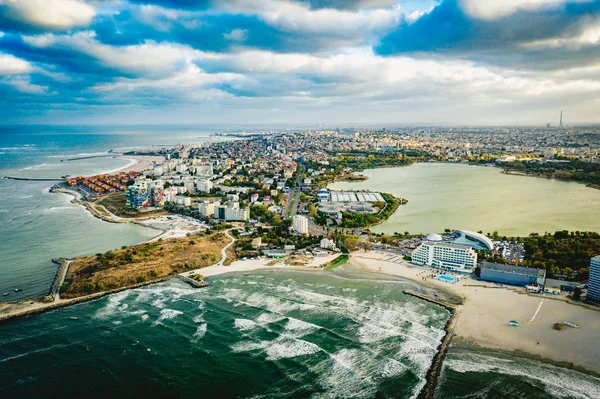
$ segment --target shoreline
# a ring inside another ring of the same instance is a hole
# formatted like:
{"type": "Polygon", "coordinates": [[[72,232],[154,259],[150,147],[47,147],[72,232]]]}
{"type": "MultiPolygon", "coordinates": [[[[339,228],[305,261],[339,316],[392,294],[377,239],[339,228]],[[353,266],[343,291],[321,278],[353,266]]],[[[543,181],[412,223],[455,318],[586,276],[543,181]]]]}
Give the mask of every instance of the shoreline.
{"type": "MultiPolygon", "coordinates": [[[[444,328],[446,333],[438,347],[426,374],[424,384],[416,398],[435,398],[439,385],[446,356],[448,351],[457,350],[486,351],[510,357],[520,357],[554,365],[558,367],[570,369],[597,377],[600,376],[600,369],[597,364],[591,368],[586,362],[578,363],[534,351],[514,347],[496,346],[492,345],[484,338],[465,335],[462,326],[473,323],[469,316],[472,312],[470,305],[473,299],[466,295],[462,304],[449,303],[443,293],[457,294],[450,284],[435,280],[422,280],[421,274],[415,276],[385,267],[386,262],[372,258],[373,252],[354,251],[347,264],[341,266],[339,270],[358,271],[374,276],[388,276],[415,283],[420,287],[419,292],[403,290],[404,294],[414,296],[420,300],[429,302],[446,309],[450,316],[444,328]],[[376,270],[373,265],[360,263],[365,260],[376,260],[378,265],[383,265],[376,270]],[[442,294],[440,298],[435,292],[442,294]]],[[[249,272],[270,270],[272,272],[283,271],[316,272],[327,273],[323,267],[339,255],[335,254],[326,257],[314,258],[311,263],[303,266],[286,266],[283,261],[275,261],[271,259],[236,260],[229,266],[224,266],[222,260],[210,266],[183,273],[170,275],[154,280],[71,299],[62,299],[58,297],[51,303],[39,303],[28,309],[0,315],[0,325],[12,321],[99,299],[115,293],[177,279],[196,288],[200,288],[208,286],[212,278],[233,274],[242,275],[249,272]],[[190,277],[200,274],[209,281],[198,282],[190,277]]],[[[524,297],[509,290],[487,290],[495,293],[499,292],[516,297],[524,297]]],[[[476,329],[499,329],[494,325],[482,326],[477,322],[476,329]]],[[[557,348],[557,351],[568,353],[568,350],[557,348]]],[[[413,267],[420,273],[424,268],[413,267]]],[[[585,346],[585,340],[577,340],[585,346]]],[[[599,316],[599,312],[592,312],[599,316]]],[[[518,330],[508,326],[514,331],[518,330]]]]}
{"type": "MultiPolygon", "coordinates": [[[[557,298],[526,294],[523,289],[512,287],[491,287],[484,283],[467,278],[452,284],[428,277],[432,272],[430,268],[411,265],[403,260],[387,261],[395,257],[382,252],[371,251],[365,252],[361,250],[353,252],[349,263],[358,269],[400,276],[432,288],[450,292],[463,298],[463,304],[457,307],[460,316],[456,324],[455,333],[456,342],[466,341],[487,349],[515,353],[524,353],[543,360],[563,365],[590,373],[600,374],[600,349],[585,344],[596,337],[595,333],[600,327],[600,308],[591,309],[557,298]],[[580,325],[579,329],[566,329],[562,331],[556,331],[552,328],[553,322],[568,320],[580,325]],[[513,319],[521,321],[518,328],[509,326],[508,321],[513,319]]],[[[455,338],[449,347],[454,346],[455,338]]]]}
{"type": "MultiPolygon", "coordinates": [[[[10,321],[30,316],[41,314],[82,303],[91,301],[119,292],[159,283],[177,278],[191,285],[189,281],[191,276],[199,274],[205,277],[214,277],[230,273],[241,272],[249,272],[259,270],[274,270],[318,271],[323,269],[319,266],[330,262],[338,254],[314,259],[322,262],[312,262],[308,265],[302,266],[285,266],[278,262],[272,265],[266,264],[274,261],[270,259],[260,259],[243,261],[238,259],[228,266],[223,265],[224,258],[210,266],[181,273],[168,275],[160,278],[131,285],[69,299],[61,299],[58,292],[51,302],[44,301],[48,296],[24,300],[22,304],[11,302],[0,303],[0,325],[10,321]]],[[[65,260],[68,266],[72,260],[65,260]]],[[[69,271],[65,268],[64,275],[69,271]]]]}

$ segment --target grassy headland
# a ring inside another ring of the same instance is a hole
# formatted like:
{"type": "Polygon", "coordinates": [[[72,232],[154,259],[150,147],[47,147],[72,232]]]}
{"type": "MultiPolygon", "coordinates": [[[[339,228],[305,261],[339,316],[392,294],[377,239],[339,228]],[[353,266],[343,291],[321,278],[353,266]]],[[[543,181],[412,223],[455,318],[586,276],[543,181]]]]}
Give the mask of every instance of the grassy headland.
{"type": "Polygon", "coordinates": [[[224,233],[219,232],[206,235],[193,235],[183,238],[167,240],[158,240],[154,242],[136,245],[85,257],[75,259],[72,263],[60,291],[61,298],[73,298],[93,293],[122,287],[162,277],[173,274],[208,266],[221,259],[221,249],[231,241],[224,233]]]}

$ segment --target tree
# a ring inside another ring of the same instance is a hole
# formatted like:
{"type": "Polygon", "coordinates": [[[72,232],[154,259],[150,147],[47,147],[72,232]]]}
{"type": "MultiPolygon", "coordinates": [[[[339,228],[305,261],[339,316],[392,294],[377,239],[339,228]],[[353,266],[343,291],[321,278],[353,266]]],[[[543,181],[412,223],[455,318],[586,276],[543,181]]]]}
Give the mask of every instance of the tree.
{"type": "Polygon", "coordinates": [[[481,267],[477,266],[474,270],[474,274],[475,274],[477,278],[480,278],[481,272],[481,267]]]}
{"type": "Polygon", "coordinates": [[[361,241],[361,246],[365,252],[369,251],[371,248],[371,242],[366,240],[365,241],[361,241]]]}
{"type": "Polygon", "coordinates": [[[573,300],[576,301],[580,301],[581,299],[581,295],[582,291],[580,287],[576,287],[573,292],[573,300]]]}
{"type": "Polygon", "coordinates": [[[348,251],[353,251],[357,249],[358,239],[352,236],[349,236],[344,239],[344,245],[348,251]]]}

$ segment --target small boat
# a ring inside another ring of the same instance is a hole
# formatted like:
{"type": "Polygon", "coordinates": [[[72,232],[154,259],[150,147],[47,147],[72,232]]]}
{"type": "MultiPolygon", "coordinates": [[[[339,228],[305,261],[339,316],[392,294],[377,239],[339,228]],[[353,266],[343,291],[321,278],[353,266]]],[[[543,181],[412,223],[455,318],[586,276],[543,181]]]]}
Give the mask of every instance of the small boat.
{"type": "Polygon", "coordinates": [[[509,321],[509,325],[514,327],[518,327],[519,325],[518,321],[514,320],[510,320],[512,321],[509,321]]]}
{"type": "Polygon", "coordinates": [[[9,295],[8,291],[7,293],[4,293],[3,296],[8,296],[9,295]]]}
{"type": "Polygon", "coordinates": [[[74,317],[70,317],[70,320],[78,320],[78,318],[73,316],[74,317]]]}
{"type": "Polygon", "coordinates": [[[24,291],[22,290],[23,289],[17,288],[13,291],[18,292],[24,291]]]}

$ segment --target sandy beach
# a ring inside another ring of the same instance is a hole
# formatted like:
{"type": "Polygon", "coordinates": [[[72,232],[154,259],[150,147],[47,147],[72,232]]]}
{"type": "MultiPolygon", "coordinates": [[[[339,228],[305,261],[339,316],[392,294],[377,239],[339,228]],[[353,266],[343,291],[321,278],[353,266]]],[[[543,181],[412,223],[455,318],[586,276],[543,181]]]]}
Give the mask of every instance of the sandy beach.
{"type": "Polygon", "coordinates": [[[161,163],[164,161],[164,157],[160,156],[140,156],[129,155],[125,156],[119,156],[116,158],[132,161],[133,163],[122,168],[115,172],[121,171],[128,172],[132,171],[139,172],[149,169],[154,164],[161,163]]]}
{"type": "Polygon", "coordinates": [[[458,308],[458,320],[454,331],[456,338],[484,347],[512,351],[520,351],[558,362],[572,364],[600,374],[600,348],[594,344],[597,340],[597,332],[600,327],[600,311],[591,310],[558,299],[553,296],[527,295],[523,289],[513,289],[505,287],[496,287],[468,278],[452,284],[431,278],[423,279],[432,269],[412,265],[389,254],[372,251],[366,252],[358,251],[352,254],[348,267],[400,276],[440,289],[448,291],[460,296],[464,299],[464,304],[458,308]],[[565,327],[561,332],[553,329],[553,323],[567,321],[580,325],[579,328],[565,327]],[[519,320],[519,327],[510,327],[508,320],[519,320]]]}

